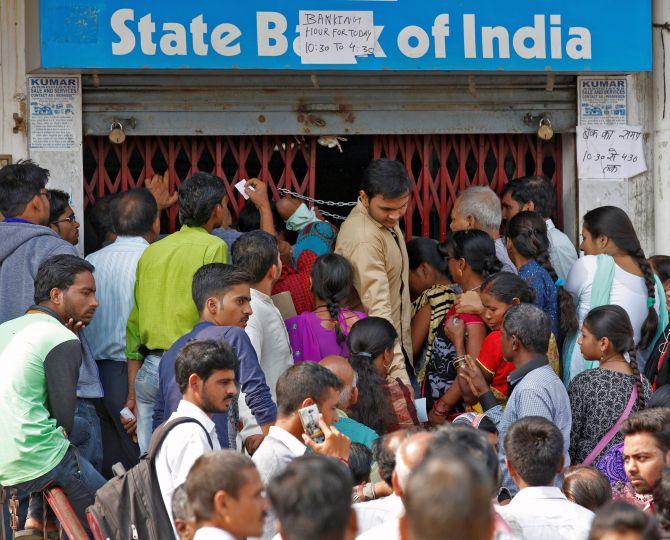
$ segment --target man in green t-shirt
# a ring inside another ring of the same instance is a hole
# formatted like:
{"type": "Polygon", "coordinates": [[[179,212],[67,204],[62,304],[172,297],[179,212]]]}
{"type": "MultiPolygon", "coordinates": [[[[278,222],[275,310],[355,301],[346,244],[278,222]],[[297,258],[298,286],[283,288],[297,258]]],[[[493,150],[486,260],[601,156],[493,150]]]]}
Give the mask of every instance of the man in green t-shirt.
{"type": "Polygon", "coordinates": [[[74,510],[85,525],[84,509],[93,503],[95,491],[106,482],[87,460],[79,456],[67,438],[73,429],[77,384],[82,357],[81,346],[76,333],[91,321],[98,305],[92,264],[74,255],[58,255],[45,260],[39,267],[35,280],[34,305],[22,316],[0,324],[0,363],[3,373],[0,383],[0,431],[3,435],[3,442],[0,446],[0,484],[32,494],[25,529],[42,530],[42,492],[47,485],[59,486],[68,498],[74,510]]]}

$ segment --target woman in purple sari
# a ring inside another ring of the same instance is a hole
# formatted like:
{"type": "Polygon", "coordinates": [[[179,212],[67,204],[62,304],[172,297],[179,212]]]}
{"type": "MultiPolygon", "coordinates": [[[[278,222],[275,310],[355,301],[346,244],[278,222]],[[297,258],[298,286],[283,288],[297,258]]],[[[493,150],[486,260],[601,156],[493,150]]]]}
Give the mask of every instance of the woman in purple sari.
{"type": "Polygon", "coordinates": [[[314,264],[311,274],[311,287],[315,309],[285,320],[295,363],[306,361],[318,362],[327,356],[336,355],[349,358],[349,352],[345,341],[352,325],[359,320],[367,316],[363,313],[351,310],[343,305],[350,295],[353,278],[353,270],[349,262],[342,256],[335,254],[327,254],[319,257],[314,264]]]}

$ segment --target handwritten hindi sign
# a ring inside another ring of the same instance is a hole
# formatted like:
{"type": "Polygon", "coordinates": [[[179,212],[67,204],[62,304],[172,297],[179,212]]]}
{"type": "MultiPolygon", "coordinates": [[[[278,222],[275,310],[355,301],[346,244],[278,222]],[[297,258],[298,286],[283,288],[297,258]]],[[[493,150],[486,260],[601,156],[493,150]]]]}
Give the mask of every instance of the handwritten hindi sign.
{"type": "Polygon", "coordinates": [[[644,134],[640,126],[620,125],[604,125],[599,127],[577,126],[577,152],[578,174],[579,178],[596,179],[617,179],[630,178],[647,171],[643,148],[644,134]]]}
{"type": "Polygon", "coordinates": [[[372,11],[309,11],[299,10],[299,27],[301,62],[305,64],[356,64],[356,57],[374,54],[375,36],[372,11]]]}

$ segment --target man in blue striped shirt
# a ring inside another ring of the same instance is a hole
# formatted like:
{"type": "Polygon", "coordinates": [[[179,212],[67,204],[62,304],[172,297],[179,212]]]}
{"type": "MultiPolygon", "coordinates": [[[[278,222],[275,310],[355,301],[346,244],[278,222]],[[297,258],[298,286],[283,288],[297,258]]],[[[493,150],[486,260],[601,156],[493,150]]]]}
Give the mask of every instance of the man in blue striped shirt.
{"type": "Polygon", "coordinates": [[[119,413],[125,406],[135,413],[134,380],[140,365],[139,361],[126,361],[125,349],[126,341],[126,323],[133,306],[135,277],[138,262],[145,249],[158,238],[160,223],[157,203],[150,191],[144,188],[136,188],[116,196],[111,205],[111,217],[117,237],[113,243],[85,258],[95,266],[95,276],[100,306],[90,325],[84,330],[94,357],[97,362],[105,396],[98,404],[103,442],[103,472],[109,477],[112,464],[121,461],[127,469],[137,462],[140,450],[129,434],[135,431],[134,421],[124,425],[119,413]]]}
{"type": "MultiPolygon", "coordinates": [[[[547,353],[551,333],[549,318],[543,311],[531,304],[519,304],[508,309],[503,322],[501,336],[502,352],[505,360],[514,364],[516,368],[508,377],[508,401],[504,410],[495,398],[477,365],[470,357],[466,359],[467,366],[459,369],[459,375],[466,381],[485,412],[495,423],[498,429],[499,443],[499,461],[504,475],[503,485],[513,496],[519,489],[510,476],[506,466],[503,441],[510,426],[519,419],[529,416],[539,416],[547,419],[557,426],[564,440],[565,468],[570,464],[568,451],[572,418],[570,404],[566,389],[560,379],[548,364],[547,353]]],[[[562,481],[562,475],[557,475],[557,482],[562,481]]]]}

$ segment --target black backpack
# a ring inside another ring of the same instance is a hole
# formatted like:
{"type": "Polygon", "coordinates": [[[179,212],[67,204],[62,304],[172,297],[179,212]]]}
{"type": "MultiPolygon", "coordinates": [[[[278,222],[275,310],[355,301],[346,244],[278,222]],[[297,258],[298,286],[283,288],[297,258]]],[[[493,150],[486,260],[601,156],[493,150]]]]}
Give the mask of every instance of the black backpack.
{"type": "Polygon", "coordinates": [[[165,507],[155,468],[155,458],[167,434],[178,425],[192,422],[202,426],[211,447],[212,441],[204,426],[194,418],[184,417],[169,421],[158,427],[153,434],[148,452],[142,456],[138,464],[126,472],[113,478],[97,491],[94,504],[86,509],[87,521],[96,540],[165,540],[174,538],[173,528],[169,513],[165,507]]]}

